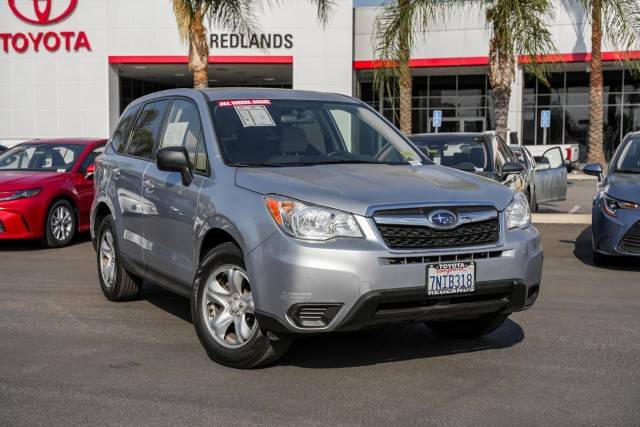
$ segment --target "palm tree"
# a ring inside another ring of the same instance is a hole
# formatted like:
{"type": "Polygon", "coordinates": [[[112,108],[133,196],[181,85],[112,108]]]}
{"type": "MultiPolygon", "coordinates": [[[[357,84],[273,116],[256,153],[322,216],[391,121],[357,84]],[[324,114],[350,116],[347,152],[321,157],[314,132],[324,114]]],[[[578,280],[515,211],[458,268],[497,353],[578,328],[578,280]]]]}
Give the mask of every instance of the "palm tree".
{"type": "Polygon", "coordinates": [[[489,50],[489,71],[488,76],[494,102],[496,129],[496,134],[507,142],[507,131],[509,107],[511,95],[511,87],[516,75],[516,60],[518,55],[526,55],[528,59],[524,68],[546,84],[548,69],[546,63],[539,61],[538,55],[556,51],[551,34],[548,29],[548,23],[553,16],[554,8],[553,0],[502,0],[492,1],[482,0],[486,10],[486,20],[491,29],[491,36],[489,50]]]}
{"type": "Polygon", "coordinates": [[[640,34],[640,2],[636,0],[580,0],[582,5],[590,17],[592,29],[591,36],[590,90],[589,99],[589,135],[587,155],[587,161],[605,163],[605,156],[603,144],[603,83],[602,60],[602,40],[605,35],[615,49],[622,52],[620,59],[624,62],[626,66],[636,71],[640,70],[638,62],[631,61],[629,53],[637,44],[640,34]]]}
{"type": "MultiPolygon", "coordinates": [[[[209,25],[226,28],[233,32],[248,34],[255,32],[257,28],[255,17],[255,9],[262,3],[258,0],[172,0],[174,12],[180,36],[184,42],[189,44],[189,69],[194,73],[194,88],[208,88],[208,72],[209,50],[206,34],[205,19],[209,18],[209,25]]],[[[320,22],[325,25],[328,19],[328,15],[334,0],[310,0],[317,4],[317,14],[320,22]]],[[[271,0],[275,3],[279,3],[279,0],[271,0]]]]}
{"type": "Polygon", "coordinates": [[[538,55],[556,50],[551,35],[547,28],[547,23],[553,12],[553,2],[549,0],[399,0],[385,5],[376,22],[376,40],[375,53],[378,60],[375,77],[376,86],[389,91],[389,81],[393,78],[398,79],[400,92],[400,114],[401,132],[411,133],[411,75],[408,62],[411,56],[411,47],[417,34],[424,32],[435,22],[444,18],[450,12],[474,5],[479,5],[485,8],[486,21],[491,28],[491,38],[489,48],[489,80],[491,84],[494,101],[497,134],[506,140],[508,112],[511,93],[511,84],[515,77],[517,55],[526,55],[530,58],[525,67],[546,83],[547,66],[538,60],[538,55]]]}

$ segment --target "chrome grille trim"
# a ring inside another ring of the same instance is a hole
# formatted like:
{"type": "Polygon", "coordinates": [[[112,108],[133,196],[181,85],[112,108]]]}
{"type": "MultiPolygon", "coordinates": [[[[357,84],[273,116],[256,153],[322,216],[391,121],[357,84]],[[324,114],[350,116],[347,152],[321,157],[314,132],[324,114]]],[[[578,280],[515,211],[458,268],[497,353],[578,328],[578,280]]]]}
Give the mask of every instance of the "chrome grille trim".
{"type": "Polygon", "coordinates": [[[459,261],[470,261],[486,259],[499,258],[503,256],[503,251],[486,251],[481,252],[458,254],[447,254],[441,255],[419,256],[391,257],[379,258],[381,264],[386,265],[420,264],[424,264],[459,261]]]}
{"type": "MultiPolygon", "coordinates": [[[[375,216],[373,218],[376,224],[389,225],[421,226],[441,229],[443,227],[438,227],[431,223],[427,215],[387,215],[375,216]]],[[[458,216],[458,222],[453,226],[447,228],[455,228],[462,225],[472,223],[485,221],[498,218],[498,213],[495,209],[491,211],[466,212],[458,216]]]]}

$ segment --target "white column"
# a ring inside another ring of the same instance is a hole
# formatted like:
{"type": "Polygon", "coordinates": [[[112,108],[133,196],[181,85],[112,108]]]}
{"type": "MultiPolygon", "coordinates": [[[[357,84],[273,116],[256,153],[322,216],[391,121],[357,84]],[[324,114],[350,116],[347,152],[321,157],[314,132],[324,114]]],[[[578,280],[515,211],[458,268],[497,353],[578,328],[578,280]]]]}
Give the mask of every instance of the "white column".
{"type": "Polygon", "coordinates": [[[523,99],[522,99],[524,80],[524,73],[522,68],[519,64],[516,68],[515,80],[512,82],[511,89],[511,95],[509,107],[508,128],[510,132],[517,132],[519,144],[522,144],[522,107],[523,99]]]}
{"type": "Polygon", "coordinates": [[[108,113],[109,137],[112,135],[118,123],[120,115],[120,85],[118,67],[117,65],[109,65],[108,80],[108,100],[109,104],[108,113]]]}

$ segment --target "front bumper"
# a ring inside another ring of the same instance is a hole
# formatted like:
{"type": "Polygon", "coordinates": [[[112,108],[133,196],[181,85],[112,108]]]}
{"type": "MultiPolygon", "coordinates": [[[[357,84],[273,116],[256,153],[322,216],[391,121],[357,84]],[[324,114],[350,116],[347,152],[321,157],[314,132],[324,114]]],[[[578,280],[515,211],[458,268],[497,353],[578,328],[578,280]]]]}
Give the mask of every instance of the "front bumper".
{"type": "Polygon", "coordinates": [[[640,250],[631,249],[626,245],[622,244],[623,240],[628,234],[633,227],[640,228],[637,224],[640,224],[640,210],[619,209],[615,217],[613,217],[603,212],[599,201],[594,207],[592,217],[592,228],[593,250],[599,253],[607,255],[628,256],[640,256],[640,250]]]}
{"type": "Polygon", "coordinates": [[[19,210],[9,209],[0,207],[0,240],[27,239],[40,238],[41,230],[35,228],[37,228],[33,222],[28,220],[28,214],[30,210],[26,208],[26,212],[19,210]]]}
{"type": "Polygon", "coordinates": [[[253,292],[258,320],[263,328],[277,332],[300,333],[313,333],[340,330],[352,330],[375,324],[409,320],[443,320],[449,318],[473,318],[490,313],[509,313],[527,308],[535,301],[541,280],[543,257],[538,231],[532,226],[525,230],[518,229],[507,232],[499,244],[481,247],[423,251],[390,251],[381,244],[371,224],[360,223],[365,235],[365,239],[338,239],[332,242],[321,243],[296,240],[278,231],[247,255],[247,266],[253,285],[253,292]],[[426,297],[426,264],[435,260],[447,261],[456,260],[473,259],[476,264],[477,291],[472,294],[442,298],[426,297]],[[331,306],[333,313],[327,324],[314,327],[301,327],[294,317],[294,306],[331,306]]]}

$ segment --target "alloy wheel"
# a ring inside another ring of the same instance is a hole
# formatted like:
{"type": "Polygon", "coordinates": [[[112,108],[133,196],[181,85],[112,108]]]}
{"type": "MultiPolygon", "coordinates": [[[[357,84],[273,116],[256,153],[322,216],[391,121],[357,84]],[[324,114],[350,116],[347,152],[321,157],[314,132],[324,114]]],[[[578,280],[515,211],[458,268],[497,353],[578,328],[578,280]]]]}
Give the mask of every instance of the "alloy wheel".
{"type": "Polygon", "coordinates": [[[255,308],[251,289],[247,274],[242,268],[232,265],[226,265],[218,268],[210,275],[206,283],[202,299],[202,315],[211,335],[218,343],[227,348],[239,348],[244,346],[255,334],[258,328],[254,313],[255,308]]]}
{"type": "Polygon", "coordinates": [[[67,207],[63,206],[59,206],[52,213],[50,222],[51,232],[55,239],[60,242],[67,240],[71,235],[73,231],[73,215],[67,207]]]}
{"type": "Polygon", "coordinates": [[[100,243],[99,249],[100,271],[104,284],[106,288],[111,288],[115,282],[116,270],[116,253],[112,234],[110,230],[106,230],[103,234],[100,243]]]}

